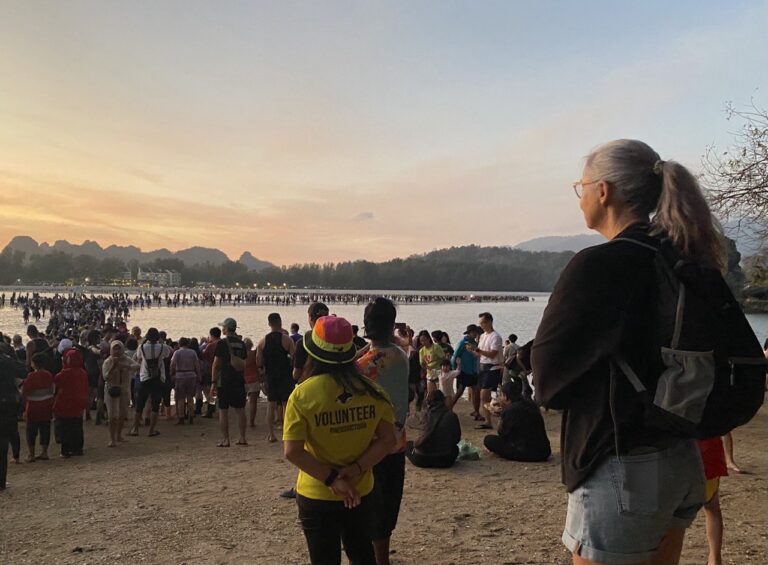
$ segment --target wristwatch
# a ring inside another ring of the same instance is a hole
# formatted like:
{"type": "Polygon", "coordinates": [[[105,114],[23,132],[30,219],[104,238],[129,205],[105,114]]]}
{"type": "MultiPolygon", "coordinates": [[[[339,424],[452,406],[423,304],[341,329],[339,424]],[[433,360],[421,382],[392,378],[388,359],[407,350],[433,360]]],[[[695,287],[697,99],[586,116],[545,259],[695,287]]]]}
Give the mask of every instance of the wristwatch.
{"type": "Polygon", "coordinates": [[[332,485],[338,477],[340,472],[336,469],[332,469],[327,477],[324,482],[325,486],[329,487],[333,486],[332,485]]]}

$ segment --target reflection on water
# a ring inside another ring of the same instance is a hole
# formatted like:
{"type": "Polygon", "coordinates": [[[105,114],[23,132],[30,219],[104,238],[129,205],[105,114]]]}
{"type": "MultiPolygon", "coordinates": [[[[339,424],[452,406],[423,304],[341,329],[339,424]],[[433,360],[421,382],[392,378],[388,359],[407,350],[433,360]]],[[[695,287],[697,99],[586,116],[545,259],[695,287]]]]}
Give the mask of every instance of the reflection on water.
{"type": "MultiPolygon", "coordinates": [[[[488,310],[494,317],[496,329],[505,337],[510,333],[518,334],[520,344],[533,338],[543,313],[548,295],[535,296],[534,302],[525,302],[407,305],[398,305],[398,321],[408,323],[415,331],[440,329],[447,332],[455,344],[469,323],[477,323],[478,313],[488,310]]],[[[133,311],[128,326],[137,325],[144,330],[152,326],[166,331],[174,339],[184,336],[203,336],[212,327],[227,317],[234,317],[238,322],[242,336],[259,337],[268,332],[267,315],[276,309],[272,306],[155,308],[133,311]]],[[[19,333],[23,335],[25,330],[20,311],[6,307],[0,310],[0,331],[7,334],[19,333]]],[[[286,328],[292,322],[298,322],[303,333],[307,328],[306,306],[286,306],[277,309],[281,314],[286,328]]],[[[351,323],[362,326],[363,306],[351,305],[331,305],[330,312],[349,319],[351,323]]],[[[748,315],[758,337],[761,341],[768,337],[768,314],[748,315]]],[[[44,328],[48,320],[44,318],[39,325],[44,328]]]]}

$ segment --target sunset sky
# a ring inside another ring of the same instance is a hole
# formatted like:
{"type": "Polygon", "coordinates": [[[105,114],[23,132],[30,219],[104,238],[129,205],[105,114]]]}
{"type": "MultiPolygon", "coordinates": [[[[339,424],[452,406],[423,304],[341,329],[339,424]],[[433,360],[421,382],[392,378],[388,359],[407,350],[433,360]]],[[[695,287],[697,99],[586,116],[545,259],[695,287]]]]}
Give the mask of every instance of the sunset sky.
{"type": "Polygon", "coordinates": [[[724,104],[768,101],[768,1],[595,2],[513,1],[367,2],[61,1],[3,0],[0,13],[0,249],[13,235],[29,235],[42,242],[62,239],[175,250],[195,245],[218,247],[235,259],[244,251],[279,264],[364,258],[378,261],[458,244],[509,245],[537,236],[585,232],[571,182],[579,177],[584,156],[597,144],[621,136],[646,140],[665,157],[697,168],[708,143],[726,144],[736,124],[725,120],[724,104]]]}

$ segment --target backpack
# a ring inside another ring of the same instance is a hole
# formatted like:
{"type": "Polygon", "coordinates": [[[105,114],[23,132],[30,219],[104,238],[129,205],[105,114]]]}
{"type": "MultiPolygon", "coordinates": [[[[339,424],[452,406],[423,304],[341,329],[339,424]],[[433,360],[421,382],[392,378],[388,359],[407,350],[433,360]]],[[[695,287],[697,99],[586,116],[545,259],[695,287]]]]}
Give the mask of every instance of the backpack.
{"type": "Polygon", "coordinates": [[[628,238],[616,238],[611,241],[624,241],[654,250],[654,265],[658,287],[658,323],[656,341],[659,345],[663,369],[653,386],[646,387],[621,354],[613,357],[614,363],[629,381],[644,404],[646,425],[682,437],[701,439],[724,435],[733,429],[750,421],[763,403],[766,383],[766,359],[762,348],[742,310],[720,273],[683,259],[667,239],[659,247],[628,238]]]}
{"type": "Polygon", "coordinates": [[[144,352],[144,343],[141,347],[142,355],[145,361],[147,369],[147,372],[149,379],[161,379],[162,372],[161,371],[161,364],[163,349],[162,343],[160,352],[156,358],[150,359],[147,358],[144,352]]]}
{"type": "Polygon", "coordinates": [[[229,350],[229,361],[233,370],[240,373],[244,372],[246,364],[247,352],[245,349],[245,344],[239,340],[233,342],[227,338],[225,341],[229,350]]]}

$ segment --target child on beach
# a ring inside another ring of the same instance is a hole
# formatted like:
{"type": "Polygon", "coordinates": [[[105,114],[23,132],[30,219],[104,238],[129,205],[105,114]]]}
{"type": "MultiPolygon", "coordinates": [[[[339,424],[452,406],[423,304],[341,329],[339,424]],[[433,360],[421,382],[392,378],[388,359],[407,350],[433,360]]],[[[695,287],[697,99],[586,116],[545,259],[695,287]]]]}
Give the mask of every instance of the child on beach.
{"type": "Polygon", "coordinates": [[[441,363],[441,368],[438,376],[439,382],[439,389],[445,397],[446,406],[451,410],[452,410],[454,403],[454,382],[457,378],[460,372],[459,370],[451,370],[451,359],[444,359],[441,363]]]}
{"type": "Polygon", "coordinates": [[[728,472],[723,442],[719,436],[705,440],[698,441],[699,448],[704,468],[705,478],[705,502],[704,507],[707,539],[709,550],[707,565],[722,565],[723,518],[719,500],[719,493],[720,477],[727,476],[728,472]]]}
{"type": "Polygon", "coordinates": [[[33,370],[24,381],[22,388],[22,395],[25,403],[24,414],[26,425],[26,436],[29,453],[26,462],[33,462],[37,459],[48,460],[48,449],[50,441],[50,434],[54,394],[53,393],[53,375],[43,368],[47,361],[47,356],[41,353],[36,353],[31,360],[33,370]],[[41,452],[39,456],[35,455],[35,445],[39,432],[41,452]]]}

